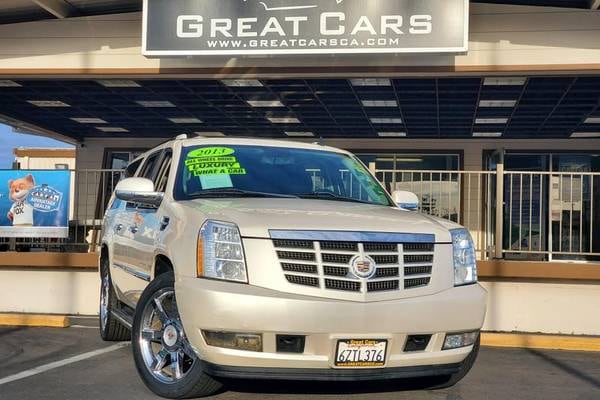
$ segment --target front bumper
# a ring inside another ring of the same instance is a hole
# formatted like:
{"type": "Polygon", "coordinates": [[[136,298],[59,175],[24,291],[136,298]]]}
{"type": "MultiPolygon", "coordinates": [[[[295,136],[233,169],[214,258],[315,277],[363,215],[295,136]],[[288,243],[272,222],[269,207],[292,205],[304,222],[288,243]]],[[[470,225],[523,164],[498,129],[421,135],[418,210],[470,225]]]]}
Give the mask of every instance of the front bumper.
{"type": "Polygon", "coordinates": [[[189,341],[202,360],[207,371],[219,376],[260,377],[265,370],[273,378],[275,368],[289,379],[296,375],[313,379],[320,374],[327,380],[352,379],[383,379],[386,374],[401,377],[446,374],[459,368],[460,364],[472,350],[472,346],[451,350],[441,351],[446,333],[479,330],[483,324],[486,305],[486,292],[480,285],[473,285],[454,288],[432,295],[405,299],[367,303],[335,300],[284,293],[253,286],[200,279],[178,277],[175,286],[178,306],[189,341]],[[385,368],[358,370],[339,369],[334,366],[335,351],[338,339],[358,339],[363,338],[388,339],[388,353],[385,368]],[[263,352],[244,351],[208,346],[202,334],[202,330],[254,333],[263,335],[263,352]],[[276,348],[276,334],[306,335],[305,351],[301,354],[277,353],[276,348]],[[425,351],[404,352],[406,337],[412,334],[432,334],[431,340],[425,351]]]}

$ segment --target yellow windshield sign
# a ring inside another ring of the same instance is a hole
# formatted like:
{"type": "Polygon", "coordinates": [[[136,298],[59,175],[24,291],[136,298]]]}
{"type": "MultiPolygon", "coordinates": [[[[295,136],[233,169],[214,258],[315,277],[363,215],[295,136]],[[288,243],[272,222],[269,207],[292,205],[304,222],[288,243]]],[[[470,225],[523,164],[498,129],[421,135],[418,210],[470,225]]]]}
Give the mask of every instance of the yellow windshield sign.
{"type": "Polygon", "coordinates": [[[185,161],[185,165],[190,173],[195,176],[220,175],[246,175],[246,171],[239,163],[236,156],[234,156],[235,150],[227,147],[206,147],[193,150],[189,152],[185,161]]]}

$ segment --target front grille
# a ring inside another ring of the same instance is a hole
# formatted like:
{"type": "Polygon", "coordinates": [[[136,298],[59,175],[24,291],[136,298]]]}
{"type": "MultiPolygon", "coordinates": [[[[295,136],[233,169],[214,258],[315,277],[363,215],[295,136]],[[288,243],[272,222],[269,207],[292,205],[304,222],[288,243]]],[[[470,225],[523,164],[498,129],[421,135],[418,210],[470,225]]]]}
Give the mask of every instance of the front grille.
{"type": "Polygon", "coordinates": [[[397,290],[399,287],[399,281],[397,280],[390,280],[388,281],[380,281],[368,282],[367,284],[367,288],[368,292],[388,291],[397,290]]]}
{"type": "Polygon", "coordinates": [[[433,262],[433,254],[429,255],[424,255],[418,254],[420,255],[405,255],[404,258],[404,263],[407,264],[428,264],[433,262]]]}
{"type": "Polygon", "coordinates": [[[307,286],[318,287],[319,285],[319,279],[317,278],[304,276],[294,275],[290,275],[286,274],[285,276],[288,281],[289,282],[295,284],[307,286]]]}
{"type": "Polygon", "coordinates": [[[318,241],[277,239],[273,243],[286,279],[288,283],[327,290],[360,293],[388,292],[413,289],[427,286],[431,281],[435,247],[433,243],[394,243],[331,241],[318,241]],[[365,261],[372,260],[377,267],[370,277],[364,278],[359,277],[359,272],[354,270],[362,265],[352,265],[355,257],[364,257],[365,261]]]}
{"type": "Polygon", "coordinates": [[[371,257],[375,262],[377,265],[394,264],[394,265],[398,264],[398,255],[372,255],[371,257]]]}
{"type": "Polygon", "coordinates": [[[324,263],[325,263],[348,264],[352,258],[353,256],[354,255],[338,254],[334,254],[325,253],[321,254],[323,264],[324,263]]]}
{"type": "Polygon", "coordinates": [[[282,269],[285,271],[290,272],[294,272],[310,274],[317,274],[317,265],[299,264],[285,263],[281,263],[282,269]]]}
{"type": "Polygon", "coordinates": [[[357,282],[341,280],[329,279],[325,279],[325,287],[328,289],[346,291],[356,292],[360,291],[361,283],[357,282]]]}
{"type": "Polygon", "coordinates": [[[432,268],[432,266],[408,266],[404,268],[404,276],[420,275],[427,274],[431,274],[432,268]]]}
{"type": "Polygon", "coordinates": [[[312,241],[300,240],[277,239],[273,241],[275,246],[275,247],[282,248],[288,248],[309,249],[313,249],[314,245],[312,241]]]}
{"type": "Polygon", "coordinates": [[[320,242],[321,250],[349,251],[354,252],[358,252],[358,243],[354,242],[334,242],[328,241],[326,242],[320,242]]]}
{"type": "Polygon", "coordinates": [[[428,285],[430,281],[429,277],[425,278],[419,278],[405,279],[404,284],[404,288],[406,289],[411,288],[422,287],[428,285]]]}
{"type": "Polygon", "coordinates": [[[370,252],[397,252],[398,250],[398,244],[394,243],[364,243],[364,251],[369,253],[370,252]]]}
{"type": "Polygon", "coordinates": [[[278,258],[284,260],[290,260],[311,261],[315,261],[315,253],[303,252],[282,251],[278,251],[277,254],[278,254],[278,258]]]}
{"type": "Polygon", "coordinates": [[[331,276],[345,277],[349,275],[349,270],[347,267],[327,266],[323,266],[324,274],[324,275],[331,276]]]}
{"type": "Polygon", "coordinates": [[[399,270],[401,270],[397,267],[387,267],[383,268],[378,268],[375,274],[375,278],[392,277],[397,277],[399,274],[399,270]]]}

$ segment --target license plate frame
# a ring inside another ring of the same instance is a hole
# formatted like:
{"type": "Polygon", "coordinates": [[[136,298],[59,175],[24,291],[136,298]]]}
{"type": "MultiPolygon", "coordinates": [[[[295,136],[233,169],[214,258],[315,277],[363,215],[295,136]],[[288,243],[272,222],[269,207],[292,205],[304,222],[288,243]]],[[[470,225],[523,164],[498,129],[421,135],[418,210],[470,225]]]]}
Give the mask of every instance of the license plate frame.
{"type": "Polygon", "coordinates": [[[340,368],[381,368],[385,367],[387,359],[388,339],[372,339],[337,339],[334,363],[335,367],[340,368]],[[352,354],[347,352],[352,350],[352,354]]]}

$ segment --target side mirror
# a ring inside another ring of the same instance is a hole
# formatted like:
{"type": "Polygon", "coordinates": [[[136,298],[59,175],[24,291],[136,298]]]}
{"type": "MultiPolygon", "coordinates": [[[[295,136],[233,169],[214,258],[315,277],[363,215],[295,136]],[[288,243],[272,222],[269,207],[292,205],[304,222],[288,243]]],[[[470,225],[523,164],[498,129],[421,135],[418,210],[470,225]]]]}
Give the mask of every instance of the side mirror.
{"type": "Polygon", "coordinates": [[[155,192],[154,184],[151,180],[144,178],[126,178],[118,183],[115,189],[115,196],[119,199],[128,202],[157,207],[162,203],[163,197],[163,193],[155,192]]]}
{"type": "Polygon", "coordinates": [[[418,197],[414,193],[406,191],[394,191],[392,194],[392,198],[394,202],[401,208],[408,210],[418,210],[419,206],[419,201],[418,197]]]}

